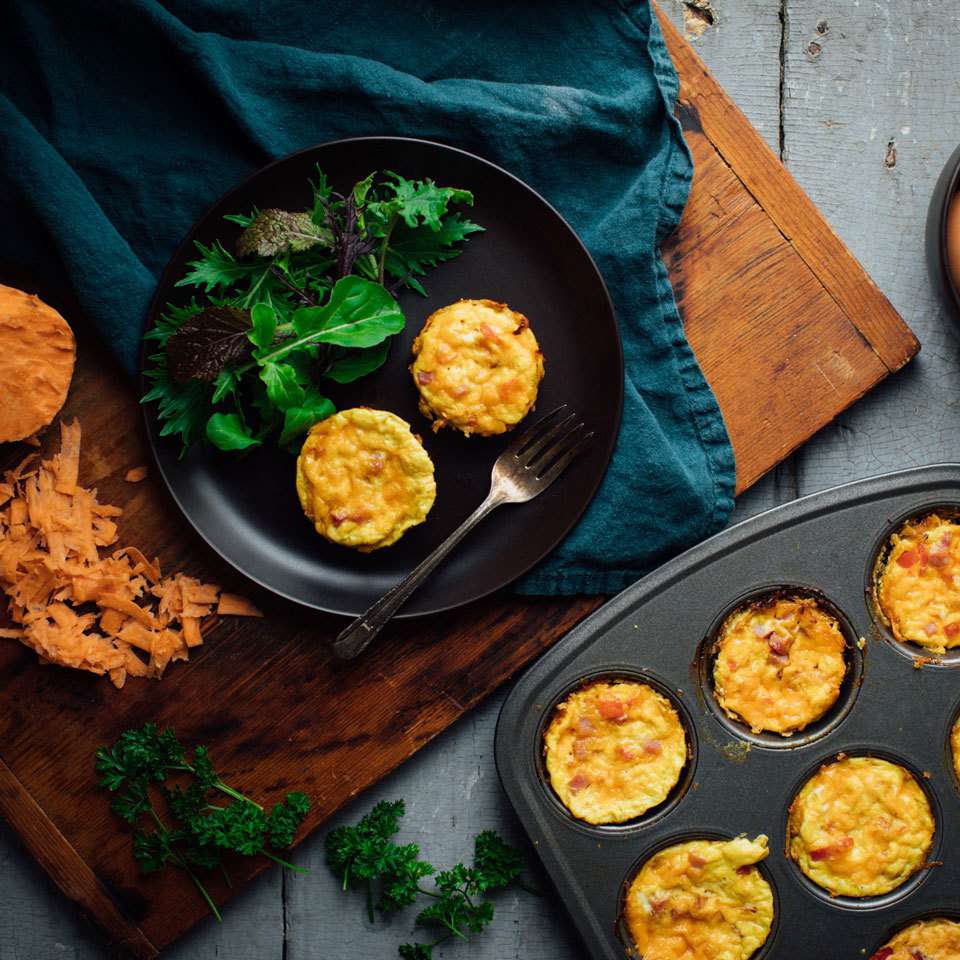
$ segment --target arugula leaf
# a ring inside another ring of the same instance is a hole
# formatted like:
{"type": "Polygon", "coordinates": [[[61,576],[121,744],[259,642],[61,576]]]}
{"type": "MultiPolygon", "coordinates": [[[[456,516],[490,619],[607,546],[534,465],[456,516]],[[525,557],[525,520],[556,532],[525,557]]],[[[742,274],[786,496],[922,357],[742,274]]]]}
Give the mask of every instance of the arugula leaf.
{"type": "Polygon", "coordinates": [[[269,400],[279,411],[285,411],[290,408],[300,406],[305,398],[304,388],[299,384],[296,370],[291,365],[265,360],[261,362],[260,377],[266,387],[269,400]]]}
{"type": "Polygon", "coordinates": [[[395,299],[379,284],[354,276],[349,276],[337,281],[326,304],[320,307],[302,307],[293,314],[292,323],[298,337],[277,346],[270,354],[270,359],[278,358],[309,343],[327,343],[348,347],[371,347],[403,329],[404,317],[395,299]]]}
{"type": "Polygon", "coordinates": [[[182,384],[191,380],[214,381],[226,366],[249,355],[250,347],[247,337],[249,329],[249,319],[245,313],[233,307],[209,307],[184,319],[166,343],[167,365],[173,378],[182,384]]]}
{"type": "Polygon", "coordinates": [[[387,339],[372,347],[351,351],[333,362],[328,368],[325,375],[330,379],[341,384],[349,383],[370,373],[382,366],[386,360],[390,347],[390,340],[387,339]]]}
{"type": "Polygon", "coordinates": [[[260,440],[252,435],[237,413],[230,413],[214,412],[207,421],[206,430],[207,439],[220,450],[229,451],[237,451],[247,449],[260,444],[260,440]]]}
{"type": "Polygon", "coordinates": [[[278,209],[268,208],[257,213],[237,241],[237,251],[243,258],[254,254],[266,257],[273,257],[282,252],[304,250],[321,243],[329,247],[333,239],[330,230],[317,225],[308,212],[293,213],[278,209]]]}
{"type": "Polygon", "coordinates": [[[267,347],[273,342],[277,324],[276,312],[273,307],[266,303],[258,303],[251,309],[250,316],[252,328],[247,333],[249,339],[256,347],[267,347]]]}
{"type": "Polygon", "coordinates": [[[283,427],[279,442],[282,447],[295,452],[301,436],[305,433],[316,423],[332,415],[336,411],[333,403],[327,398],[321,395],[314,387],[306,392],[304,400],[300,405],[287,408],[284,412],[284,420],[283,427]]]}

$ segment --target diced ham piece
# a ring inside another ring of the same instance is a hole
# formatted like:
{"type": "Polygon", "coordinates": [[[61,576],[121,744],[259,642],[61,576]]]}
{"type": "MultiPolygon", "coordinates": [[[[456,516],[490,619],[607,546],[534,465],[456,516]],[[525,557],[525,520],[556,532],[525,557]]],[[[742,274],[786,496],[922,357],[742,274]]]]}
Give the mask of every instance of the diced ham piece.
{"type": "Polygon", "coordinates": [[[422,385],[426,385],[430,383],[434,380],[435,374],[433,371],[418,371],[416,375],[418,383],[422,385]]]}
{"type": "Polygon", "coordinates": [[[497,332],[488,324],[485,322],[481,324],[480,329],[485,338],[495,341],[499,340],[497,332]]]}
{"type": "Polygon", "coordinates": [[[929,564],[934,567],[941,568],[945,566],[949,563],[950,559],[949,555],[944,551],[939,550],[931,551],[928,557],[929,564]]]}
{"type": "Polygon", "coordinates": [[[897,564],[902,567],[908,568],[914,565],[919,558],[917,550],[906,550],[897,557],[897,564]]]}
{"type": "Polygon", "coordinates": [[[821,861],[826,859],[830,859],[837,855],[845,852],[853,846],[853,838],[849,836],[845,836],[835,843],[823,847],[811,849],[810,854],[811,861],[821,861]]]}
{"type": "Polygon", "coordinates": [[[592,720],[586,717],[582,717],[578,719],[577,732],[578,737],[592,734],[596,729],[596,727],[592,720]]]}
{"type": "Polygon", "coordinates": [[[956,636],[959,631],[960,633],[960,623],[955,622],[948,624],[944,627],[944,632],[948,637],[952,637],[956,636]]]}
{"type": "Polygon", "coordinates": [[[660,913],[668,903],[669,898],[667,896],[655,897],[650,898],[650,904],[654,914],[660,913]]]}
{"type": "Polygon", "coordinates": [[[330,514],[334,527],[337,527],[349,518],[349,512],[341,508],[333,510],[330,514]]]}
{"type": "Polygon", "coordinates": [[[928,623],[924,625],[924,631],[928,636],[932,636],[936,633],[938,629],[936,624],[932,622],[928,622],[928,623]]]}
{"type": "Polygon", "coordinates": [[[773,634],[767,638],[768,647],[775,656],[783,656],[787,655],[792,644],[792,639],[788,637],[784,637],[778,634],[773,634]]]}
{"type": "Polygon", "coordinates": [[[752,864],[746,864],[742,865],[736,869],[736,873],[741,876],[745,876],[750,874],[753,868],[752,864]]]}
{"type": "Polygon", "coordinates": [[[911,948],[911,957],[915,960],[930,960],[926,954],[918,948],[911,948]]]}
{"type": "Polygon", "coordinates": [[[578,760],[584,760],[589,754],[589,748],[585,740],[579,739],[574,741],[573,750],[574,757],[578,760]]]}
{"type": "Polygon", "coordinates": [[[597,706],[602,717],[609,720],[621,720],[626,718],[626,708],[622,701],[612,698],[599,700],[597,706]]]}
{"type": "Polygon", "coordinates": [[[628,761],[636,759],[637,754],[632,746],[628,744],[621,744],[617,746],[617,754],[624,760],[628,761]]]}
{"type": "Polygon", "coordinates": [[[662,746],[660,741],[655,739],[648,739],[644,744],[644,753],[654,756],[662,754],[662,746]]]}
{"type": "Polygon", "coordinates": [[[887,960],[893,955],[894,951],[892,947],[883,947],[872,955],[868,960],[887,960]]]}
{"type": "Polygon", "coordinates": [[[688,861],[691,867],[698,869],[702,867],[706,864],[706,860],[698,854],[692,852],[688,854],[688,861]]]}
{"type": "Polygon", "coordinates": [[[590,779],[582,773],[578,773],[569,781],[568,786],[572,793],[576,793],[590,784],[590,779]]]}

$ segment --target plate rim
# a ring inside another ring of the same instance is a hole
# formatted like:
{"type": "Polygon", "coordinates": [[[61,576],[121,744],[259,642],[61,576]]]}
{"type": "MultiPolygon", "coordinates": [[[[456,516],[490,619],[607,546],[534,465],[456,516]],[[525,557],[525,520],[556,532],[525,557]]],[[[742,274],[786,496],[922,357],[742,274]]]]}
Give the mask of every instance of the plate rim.
{"type": "MultiPolygon", "coordinates": [[[[220,195],[195,219],[161,271],[142,322],[137,380],[142,394],[149,388],[144,373],[150,344],[145,338],[153,318],[162,307],[160,294],[172,265],[189,247],[191,236],[198,224],[207,219],[232,195],[244,189],[250,182],[278,166],[318,150],[373,142],[413,144],[455,153],[488,167],[511,180],[547,208],[567,231],[595,273],[613,322],[614,343],[619,372],[614,429],[603,453],[604,463],[582,506],[559,531],[537,560],[517,575],[497,578],[495,583],[469,599],[435,605],[427,609],[402,609],[392,618],[405,620],[431,616],[457,609],[485,598],[503,589],[522,577],[550,555],[575,527],[593,502],[609,468],[621,432],[625,385],[624,353],[617,312],[604,277],[588,248],[568,220],[538,191],[505,168],[475,153],[435,140],[394,135],[366,135],[321,142],[286,154],[252,171],[220,195]]],[[[249,572],[240,560],[227,555],[212,541],[185,507],[161,461],[158,450],[159,433],[155,433],[157,417],[154,407],[138,398],[150,454],[167,491],[180,513],[194,531],[213,552],[241,575],[261,588],[302,608],[340,617],[355,618],[363,613],[308,600],[284,591],[249,572]]]]}

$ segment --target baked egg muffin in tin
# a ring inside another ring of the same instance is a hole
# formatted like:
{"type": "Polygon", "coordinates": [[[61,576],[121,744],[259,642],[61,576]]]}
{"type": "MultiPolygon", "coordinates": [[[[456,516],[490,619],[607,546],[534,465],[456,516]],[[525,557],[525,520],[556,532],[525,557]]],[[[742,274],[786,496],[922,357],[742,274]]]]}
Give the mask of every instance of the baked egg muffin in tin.
{"type": "Polygon", "coordinates": [[[518,424],[533,408],[544,371],[543,355],[524,315],[494,301],[465,299],[442,308],[430,315],[413,343],[413,362],[410,369],[420,396],[420,411],[433,421],[434,431],[448,425],[466,434],[494,435],[503,433],[518,424]]]}
{"type": "Polygon", "coordinates": [[[296,464],[296,487],[302,508],[318,532],[329,541],[367,552],[394,544],[410,527],[423,522],[432,507],[436,492],[433,464],[418,438],[412,432],[408,423],[391,412],[360,407],[341,411],[314,425],[305,440],[296,464]]]}
{"type": "Polygon", "coordinates": [[[914,643],[937,655],[960,646],[960,522],[933,512],[920,519],[909,519],[891,536],[886,549],[882,552],[874,587],[876,605],[881,618],[897,640],[914,643]]]}
{"type": "Polygon", "coordinates": [[[898,933],[886,944],[872,954],[869,960],[955,960],[960,957],[960,923],[946,918],[932,918],[913,923],[898,933]]]}
{"type": "Polygon", "coordinates": [[[761,835],[752,841],[743,836],[732,840],[690,840],[662,849],[645,862],[628,887],[624,910],[625,925],[643,960],[748,960],[766,941],[774,920],[774,899],[771,887],[756,865],[768,855],[767,836],[761,835]]]}
{"type": "Polygon", "coordinates": [[[925,865],[934,837],[934,819],[928,798],[912,772],[886,759],[863,756],[840,756],[834,761],[825,764],[805,782],[790,806],[787,829],[788,854],[810,880],[833,896],[866,897],[879,896],[894,890],[925,865]]]}
{"type": "Polygon", "coordinates": [[[596,680],[576,689],[557,705],[544,735],[544,758],[549,781],[558,798],[573,816],[590,824],[613,824],[635,819],[668,799],[688,761],[688,747],[684,724],[670,700],[647,683],[624,680],[596,680]]]}
{"type": "Polygon", "coordinates": [[[714,695],[721,708],[733,719],[746,723],[754,733],[767,732],[790,736],[822,717],[838,699],[847,669],[845,654],[846,642],[838,621],[810,597],[773,596],[751,602],[737,609],[723,622],[714,645],[713,677],[714,695]]]}

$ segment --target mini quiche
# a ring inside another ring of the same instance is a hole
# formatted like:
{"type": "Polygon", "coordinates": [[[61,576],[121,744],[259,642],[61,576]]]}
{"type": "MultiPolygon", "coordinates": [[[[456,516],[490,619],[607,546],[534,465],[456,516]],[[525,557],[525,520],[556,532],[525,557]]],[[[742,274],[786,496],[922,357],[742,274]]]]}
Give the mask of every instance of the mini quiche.
{"type": "Polygon", "coordinates": [[[625,902],[625,921],[642,960],[747,960],[764,944],[771,930],[774,914],[773,892],[755,865],[768,855],[767,836],[761,835],[754,840],[741,837],[728,841],[696,840],[671,846],[657,853],[646,862],[630,884],[625,902]]]}
{"type": "Polygon", "coordinates": [[[413,362],[410,369],[420,396],[420,411],[433,421],[434,431],[448,425],[466,434],[494,435],[503,433],[518,424],[533,408],[544,371],[543,357],[526,317],[503,304],[488,300],[462,300],[431,313],[413,344],[413,362]]]}
{"type": "Polygon", "coordinates": [[[824,765],[805,783],[791,805],[788,822],[787,851],[808,878],[833,895],[856,897],[879,896],[896,888],[925,865],[934,835],[934,819],[927,797],[914,776],[901,766],[880,758],[839,756],[837,760],[824,765]]]}
{"type": "Polygon", "coordinates": [[[824,611],[813,598],[774,598],[750,604],[730,614],[720,630],[713,669],[714,690],[717,701],[728,715],[749,725],[754,732],[767,731],[789,736],[821,717],[837,700],[846,671],[845,640],[836,619],[824,611]]]}
{"type": "Polygon", "coordinates": [[[551,785],[561,801],[576,818],[595,824],[619,823],[639,816],[664,801],[678,781],[688,758],[685,731],[676,710],[667,698],[647,684],[636,682],[593,682],[571,693],[556,709],[544,736],[545,762],[551,785]]]}
{"type": "Polygon", "coordinates": [[[355,408],[339,412],[316,424],[308,434],[297,461],[296,486],[302,508],[319,533],[329,541],[367,552],[393,544],[411,527],[424,521],[433,504],[436,492],[433,463],[406,421],[389,412],[367,408],[355,408]]]}
{"type": "Polygon", "coordinates": [[[875,584],[876,603],[882,617],[898,640],[912,642],[935,654],[942,654],[948,649],[960,646],[960,523],[933,513],[919,520],[909,520],[892,536],[875,584]]]}
{"type": "Polygon", "coordinates": [[[901,931],[884,946],[871,955],[870,960],[955,960],[960,957],[960,923],[944,918],[933,918],[916,922],[901,931]]]}

